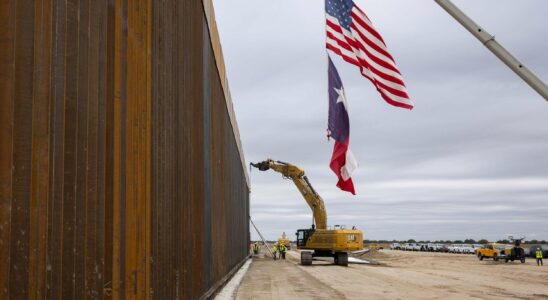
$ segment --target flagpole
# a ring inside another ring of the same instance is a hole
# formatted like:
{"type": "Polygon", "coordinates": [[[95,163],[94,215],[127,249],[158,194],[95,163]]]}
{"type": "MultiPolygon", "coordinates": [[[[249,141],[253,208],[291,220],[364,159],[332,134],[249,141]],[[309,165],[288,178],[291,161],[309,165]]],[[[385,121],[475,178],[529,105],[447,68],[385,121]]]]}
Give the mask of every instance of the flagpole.
{"type": "MultiPolygon", "coordinates": [[[[325,61],[325,70],[329,69],[328,68],[329,62],[329,53],[327,47],[325,47],[325,46],[327,43],[327,34],[326,36],[327,29],[327,25],[325,21],[326,5],[326,1],[328,0],[324,0],[323,3],[323,7],[324,17],[323,15],[324,20],[324,48],[326,52],[327,59],[325,61]]],[[[329,130],[327,127],[326,131],[327,141],[329,142],[330,137],[329,130]]],[[[327,73],[326,71],[324,74],[324,82],[326,82],[328,77],[327,76],[326,77],[327,73]]],[[[328,99],[329,95],[327,92],[327,97],[328,99]]],[[[327,126],[328,128],[328,123],[327,126]]]]}
{"type": "Polygon", "coordinates": [[[477,24],[455,5],[449,0],[433,0],[437,3],[445,10],[473,35],[487,48],[528,84],[533,89],[548,101],[548,86],[539,78],[501,45],[496,41],[494,36],[491,35],[477,24]]]}
{"type": "MultiPolygon", "coordinates": [[[[329,50],[326,46],[327,44],[327,35],[325,34],[327,31],[327,23],[325,22],[326,6],[326,0],[323,1],[324,23],[324,36],[325,38],[324,43],[324,47],[326,52],[326,56],[325,65],[326,69],[324,70],[328,70],[329,63],[330,59],[329,50]]],[[[327,132],[326,134],[328,143],[330,140],[330,134],[331,134],[328,128],[326,130],[327,132]]],[[[327,82],[328,76],[327,76],[325,77],[324,78],[325,82],[327,82]]],[[[327,92],[327,97],[329,100],[329,95],[327,92]]],[[[328,72],[323,73],[325,74],[324,76],[328,74],[328,72]]],[[[327,126],[328,127],[328,123],[327,126]]]]}

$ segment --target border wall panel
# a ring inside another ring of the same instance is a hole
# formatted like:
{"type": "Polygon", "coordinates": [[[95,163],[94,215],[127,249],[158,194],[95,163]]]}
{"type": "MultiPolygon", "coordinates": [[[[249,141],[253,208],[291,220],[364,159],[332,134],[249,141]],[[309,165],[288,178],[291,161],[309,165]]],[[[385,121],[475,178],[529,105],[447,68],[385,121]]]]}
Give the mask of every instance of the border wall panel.
{"type": "Polygon", "coordinates": [[[12,181],[13,173],[12,169],[13,161],[13,121],[14,93],[13,89],[14,83],[14,51],[15,1],[0,1],[0,142],[1,140],[0,149],[0,298],[7,298],[9,294],[10,268],[11,257],[10,253],[11,249],[11,240],[10,236],[11,226],[12,192],[12,181]]]}
{"type": "Polygon", "coordinates": [[[51,45],[52,7],[50,1],[43,1],[35,4],[35,45],[42,45],[42,47],[34,47],[34,88],[33,95],[34,99],[33,120],[33,141],[31,185],[31,196],[30,229],[29,235],[30,243],[29,264],[31,268],[29,272],[29,295],[39,298],[45,298],[47,259],[46,261],[48,204],[50,200],[49,191],[50,162],[49,158],[50,146],[50,117],[49,113],[51,105],[50,85],[51,81],[51,45]]]}

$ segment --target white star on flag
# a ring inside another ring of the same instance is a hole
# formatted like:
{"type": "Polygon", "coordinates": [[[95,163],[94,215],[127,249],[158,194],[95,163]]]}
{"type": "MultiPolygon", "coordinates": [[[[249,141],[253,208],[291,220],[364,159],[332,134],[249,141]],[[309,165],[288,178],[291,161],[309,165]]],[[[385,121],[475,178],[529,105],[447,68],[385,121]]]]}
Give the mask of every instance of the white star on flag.
{"type": "Polygon", "coordinates": [[[344,90],[341,86],[341,89],[334,88],[334,89],[337,93],[339,95],[336,103],[338,103],[342,102],[345,108],[346,111],[348,107],[347,106],[346,98],[345,95],[344,90]]]}

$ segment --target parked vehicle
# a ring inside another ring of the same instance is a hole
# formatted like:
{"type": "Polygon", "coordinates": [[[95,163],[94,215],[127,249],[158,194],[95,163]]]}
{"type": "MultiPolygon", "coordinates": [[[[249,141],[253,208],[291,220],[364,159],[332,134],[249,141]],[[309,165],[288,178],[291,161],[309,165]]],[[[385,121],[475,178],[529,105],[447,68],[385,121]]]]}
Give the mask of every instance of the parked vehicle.
{"type": "Polygon", "coordinates": [[[432,243],[428,243],[426,246],[427,249],[425,250],[431,252],[437,251],[437,244],[432,243]]]}
{"type": "Polygon", "coordinates": [[[381,250],[384,248],[378,244],[372,244],[368,247],[372,250],[381,250]]]}
{"type": "Polygon", "coordinates": [[[513,241],[514,245],[509,246],[504,249],[505,258],[505,262],[511,261],[518,260],[522,263],[525,263],[526,257],[524,249],[521,246],[521,242],[523,238],[519,239],[513,239],[513,241]]]}
{"type": "Polygon", "coordinates": [[[476,253],[476,250],[479,249],[484,248],[484,245],[480,244],[473,244],[472,246],[474,249],[474,253],[476,253]]]}
{"type": "Polygon", "coordinates": [[[401,245],[398,243],[393,243],[390,245],[390,249],[393,250],[401,250],[401,245]]]}
{"type": "Polygon", "coordinates": [[[534,245],[531,245],[529,249],[529,254],[531,258],[536,258],[536,253],[537,249],[541,249],[543,254],[543,258],[548,258],[548,245],[543,245],[538,244],[534,245]]]}
{"type": "Polygon", "coordinates": [[[538,245],[531,245],[531,247],[529,247],[529,253],[530,257],[535,258],[537,257],[537,250],[538,248],[542,249],[542,257],[544,258],[548,258],[548,245],[542,245],[536,244],[538,245]]]}
{"type": "Polygon", "coordinates": [[[448,248],[448,252],[451,253],[459,253],[460,251],[460,244],[451,244],[448,248]]]}
{"type": "Polygon", "coordinates": [[[477,249],[475,253],[479,260],[483,260],[485,258],[492,258],[494,261],[498,261],[499,258],[503,258],[505,257],[504,252],[505,246],[500,244],[494,243],[486,245],[484,248],[477,249]]]}
{"type": "Polygon", "coordinates": [[[420,246],[416,243],[408,243],[407,246],[406,251],[418,251],[420,250],[420,246]]]}
{"type": "Polygon", "coordinates": [[[472,246],[473,245],[468,244],[464,244],[460,246],[459,250],[460,252],[458,253],[467,254],[474,254],[475,250],[472,246]]]}
{"type": "Polygon", "coordinates": [[[439,251],[439,252],[448,253],[449,251],[449,246],[451,245],[445,244],[440,244],[439,251]]]}

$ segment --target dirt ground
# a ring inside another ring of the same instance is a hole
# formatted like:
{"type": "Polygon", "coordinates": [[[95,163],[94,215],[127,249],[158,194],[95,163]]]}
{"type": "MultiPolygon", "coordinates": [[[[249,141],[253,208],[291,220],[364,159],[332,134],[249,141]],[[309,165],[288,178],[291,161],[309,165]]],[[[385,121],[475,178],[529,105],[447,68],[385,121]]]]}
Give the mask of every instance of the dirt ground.
{"type": "Polygon", "coordinates": [[[475,256],[469,255],[382,250],[362,257],[377,260],[382,265],[350,265],[346,267],[337,266],[324,262],[316,262],[311,266],[302,266],[298,264],[300,254],[296,251],[290,251],[285,261],[275,261],[270,258],[255,258],[237,291],[236,299],[412,299],[506,299],[548,299],[548,265],[537,267],[534,259],[528,259],[525,264],[497,262],[490,260],[479,261],[475,256]]]}

